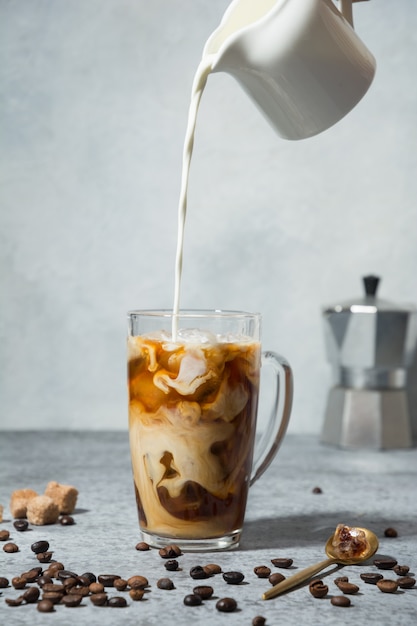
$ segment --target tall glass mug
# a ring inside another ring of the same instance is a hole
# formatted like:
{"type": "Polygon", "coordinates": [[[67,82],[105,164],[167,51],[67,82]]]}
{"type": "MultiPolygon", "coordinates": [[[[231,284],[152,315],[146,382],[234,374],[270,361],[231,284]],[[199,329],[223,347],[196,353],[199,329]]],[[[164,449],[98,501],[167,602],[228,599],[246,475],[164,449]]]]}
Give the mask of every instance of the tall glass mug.
{"type": "Polygon", "coordinates": [[[286,360],[272,352],[262,353],[260,342],[261,315],[235,311],[183,311],[174,316],[172,311],[133,311],[128,314],[129,329],[128,338],[129,428],[132,465],[140,527],[145,541],[157,548],[174,542],[186,550],[222,550],[238,545],[242,531],[249,486],[258,479],[272,461],[285,434],[290,416],[292,400],[292,372],[286,360]],[[276,386],[272,411],[262,436],[255,442],[261,362],[273,367],[276,386]]]}

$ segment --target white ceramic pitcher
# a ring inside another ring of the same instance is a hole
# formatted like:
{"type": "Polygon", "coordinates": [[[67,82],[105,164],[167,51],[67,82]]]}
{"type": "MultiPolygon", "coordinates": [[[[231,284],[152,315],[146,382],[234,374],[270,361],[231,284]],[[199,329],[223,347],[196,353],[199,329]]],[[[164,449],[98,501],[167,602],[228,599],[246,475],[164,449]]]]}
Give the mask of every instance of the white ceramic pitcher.
{"type": "Polygon", "coordinates": [[[376,64],[374,58],[352,28],[351,0],[341,0],[342,14],[331,0],[233,0],[225,13],[219,26],[209,38],[204,48],[203,57],[210,63],[212,72],[226,72],[233,75],[258,106],[281,137],[294,140],[306,138],[317,134],[332,126],[347,114],[365,94],[373,80],[376,64]]]}

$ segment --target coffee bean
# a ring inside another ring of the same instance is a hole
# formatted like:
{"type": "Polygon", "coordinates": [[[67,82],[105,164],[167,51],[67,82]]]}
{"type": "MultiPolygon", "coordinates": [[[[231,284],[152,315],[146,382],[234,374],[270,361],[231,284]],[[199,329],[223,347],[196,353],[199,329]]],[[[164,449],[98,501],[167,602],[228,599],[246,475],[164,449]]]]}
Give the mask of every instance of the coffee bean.
{"type": "Polygon", "coordinates": [[[332,596],[331,600],[331,604],[335,606],[342,607],[349,607],[351,603],[350,599],[346,596],[332,596]]]}
{"type": "Polygon", "coordinates": [[[129,594],[132,600],[137,601],[142,600],[143,597],[145,592],[144,589],[134,588],[136,589],[130,589],[129,594]]]}
{"type": "Polygon", "coordinates": [[[193,593],[194,594],[189,594],[184,597],[183,601],[184,605],[189,606],[197,606],[202,604],[202,601],[201,597],[193,593]]]}
{"type": "Polygon", "coordinates": [[[50,573],[53,577],[57,577],[59,571],[63,570],[65,569],[63,564],[60,562],[53,562],[49,567],[48,569],[50,573]]]}
{"type": "Polygon", "coordinates": [[[391,569],[392,569],[397,565],[397,561],[395,559],[391,558],[387,557],[389,558],[378,558],[374,560],[374,564],[377,568],[386,570],[391,569]]]}
{"type": "Polygon", "coordinates": [[[317,486],[312,489],[312,493],[317,494],[322,494],[322,489],[319,487],[317,486]]]}
{"type": "Polygon", "coordinates": [[[334,582],[338,587],[339,583],[344,582],[346,583],[350,581],[349,580],[347,576],[341,576],[334,579],[334,582]]]}
{"type": "Polygon", "coordinates": [[[37,605],[37,610],[43,613],[52,612],[54,611],[54,607],[53,603],[49,600],[45,599],[40,600],[37,605]]]}
{"type": "Polygon", "coordinates": [[[34,542],[31,546],[31,550],[36,554],[37,554],[49,551],[49,542],[45,540],[39,540],[41,541],[34,542]]]}
{"type": "Polygon", "coordinates": [[[87,597],[90,594],[89,587],[77,585],[68,590],[68,593],[76,595],[79,595],[83,597],[87,597]]]}
{"type": "Polygon", "coordinates": [[[14,521],[13,525],[17,531],[22,532],[26,531],[27,530],[29,525],[27,520],[23,519],[19,519],[15,521],[14,521]]]}
{"type": "Polygon", "coordinates": [[[218,600],[216,604],[216,609],[221,612],[232,612],[236,610],[237,608],[237,602],[232,598],[226,597],[218,600]]]}
{"type": "Polygon", "coordinates": [[[196,579],[204,579],[208,577],[208,575],[202,566],[195,566],[190,569],[189,575],[190,573],[191,578],[196,579]]]}
{"type": "Polygon", "coordinates": [[[17,545],[15,543],[9,542],[10,543],[6,543],[3,547],[3,551],[7,553],[14,553],[19,551],[19,549],[17,545]]]}
{"type": "Polygon", "coordinates": [[[394,593],[397,591],[398,585],[397,581],[392,580],[383,578],[376,583],[378,587],[382,592],[387,593],[394,593]]]}
{"type": "Polygon", "coordinates": [[[159,555],[163,558],[174,558],[180,556],[182,553],[180,547],[174,544],[171,544],[159,550],[159,555]]]}
{"type": "Polygon", "coordinates": [[[93,579],[91,579],[89,575],[84,574],[82,575],[77,577],[77,580],[78,584],[83,586],[87,587],[94,581],[95,577],[93,574],[93,579]]]}
{"type": "Polygon", "coordinates": [[[64,515],[59,518],[59,523],[64,526],[68,526],[76,524],[75,523],[75,521],[73,517],[69,515],[64,515]]]}
{"type": "Polygon", "coordinates": [[[127,602],[125,598],[120,596],[114,596],[108,600],[108,605],[109,607],[118,608],[122,608],[127,606],[127,602]]]}
{"type": "Polygon", "coordinates": [[[375,584],[384,577],[382,574],[370,572],[365,572],[367,573],[362,573],[361,572],[360,577],[365,583],[377,585],[375,584]]]}
{"type": "Polygon", "coordinates": [[[90,601],[96,606],[104,606],[107,602],[108,597],[106,593],[96,593],[90,596],[90,601]]]}
{"type": "Polygon", "coordinates": [[[223,579],[224,579],[226,583],[234,585],[240,584],[244,579],[245,578],[243,573],[236,571],[229,571],[231,572],[227,572],[223,573],[223,579]]]}
{"type": "Polygon", "coordinates": [[[39,562],[42,563],[49,563],[51,560],[53,553],[51,552],[44,552],[36,555],[39,562]]]}
{"type": "Polygon", "coordinates": [[[271,584],[271,585],[275,586],[275,585],[280,583],[281,582],[286,578],[283,574],[278,572],[275,572],[271,574],[268,579],[271,584]]]}
{"type": "Polygon", "coordinates": [[[221,573],[222,570],[220,566],[216,564],[208,564],[203,567],[203,568],[207,575],[210,576],[215,575],[221,573]]]}
{"type": "Polygon", "coordinates": [[[29,587],[23,594],[23,599],[28,603],[36,603],[40,595],[40,589],[37,587],[29,587]]]}
{"type": "Polygon", "coordinates": [[[0,530],[0,541],[6,541],[9,539],[10,535],[9,531],[7,530],[0,530]]]}
{"type": "Polygon", "coordinates": [[[310,582],[309,586],[309,590],[312,596],[316,598],[321,598],[325,597],[328,593],[328,586],[323,583],[322,580],[318,579],[314,579],[310,582]]]}
{"type": "Polygon", "coordinates": [[[262,616],[257,616],[253,618],[252,622],[252,626],[264,626],[266,623],[266,618],[262,616]]]}
{"type": "Polygon", "coordinates": [[[416,583],[416,579],[412,577],[408,576],[404,576],[399,578],[398,577],[397,582],[398,586],[402,589],[409,589],[414,587],[416,583]]]}
{"type": "Polygon", "coordinates": [[[148,579],[145,577],[140,575],[136,575],[131,577],[127,580],[129,586],[133,589],[143,589],[149,585],[148,579]]]}
{"type": "Polygon", "coordinates": [[[57,592],[50,591],[48,592],[44,592],[42,598],[43,599],[51,601],[54,604],[58,604],[60,603],[62,598],[65,594],[57,592]]]}
{"type": "Polygon", "coordinates": [[[38,586],[42,588],[45,584],[52,584],[52,578],[49,576],[45,574],[43,574],[37,579],[36,583],[37,581],[38,586]]]}
{"type": "Polygon", "coordinates": [[[89,585],[89,591],[93,594],[99,593],[103,593],[104,591],[104,586],[102,583],[94,582],[89,585]]]}
{"type": "Polygon", "coordinates": [[[136,544],[135,549],[139,551],[146,551],[150,550],[150,545],[143,541],[136,544]]]}
{"type": "Polygon", "coordinates": [[[60,593],[64,594],[65,592],[65,588],[63,584],[47,583],[43,585],[43,591],[46,592],[60,593]]]}
{"type": "Polygon", "coordinates": [[[179,565],[177,560],[169,560],[164,563],[165,568],[169,571],[174,571],[178,570],[179,565]]]}
{"type": "Polygon", "coordinates": [[[112,574],[103,574],[98,576],[98,581],[103,584],[104,587],[113,587],[114,585],[114,581],[117,579],[122,578],[118,575],[112,574]]]}
{"type": "Polygon", "coordinates": [[[352,583],[346,582],[341,582],[338,584],[338,588],[345,594],[346,594],[350,595],[355,594],[359,591],[359,587],[356,585],[352,583]]]}
{"type": "Polygon", "coordinates": [[[398,535],[398,533],[396,529],[391,527],[389,527],[384,530],[384,536],[388,538],[396,538],[398,535]]]}
{"type": "Polygon", "coordinates": [[[17,598],[6,598],[5,601],[8,605],[13,607],[20,606],[23,602],[23,596],[21,596],[17,598]]]}
{"type": "Polygon", "coordinates": [[[201,585],[199,586],[194,587],[193,592],[196,595],[200,596],[202,600],[206,600],[210,598],[213,594],[214,591],[212,586],[201,585]]]}
{"type": "Polygon", "coordinates": [[[268,578],[271,573],[271,569],[269,567],[265,566],[258,566],[254,568],[254,573],[260,578],[268,578]]]}
{"type": "Polygon", "coordinates": [[[22,573],[22,577],[23,577],[30,583],[34,582],[40,576],[42,572],[42,567],[35,567],[30,570],[26,572],[22,573]]]}
{"type": "Polygon", "coordinates": [[[81,595],[73,594],[68,594],[70,595],[65,595],[63,596],[61,601],[65,606],[70,607],[75,607],[80,605],[82,601],[83,597],[81,595]]]}
{"type": "Polygon", "coordinates": [[[277,567],[284,568],[290,568],[293,563],[293,559],[287,558],[273,558],[275,559],[271,559],[272,564],[277,567]]]}
{"type": "Polygon", "coordinates": [[[16,589],[21,589],[25,588],[27,584],[27,579],[22,576],[16,576],[18,577],[13,577],[11,583],[12,581],[12,586],[16,589]]]}
{"type": "Polygon", "coordinates": [[[0,588],[7,588],[9,585],[9,581],[8,579],[4,577],[0,577],[0,588]]]}
{"type": "Polygon", "coordinates": [[[120,578],[114,580],[114,584],[113,586],[119,591],[124,591],[128,585],[127,580],[120,578]]]}
{"type": "Polygon", "coordinates": [[[63,584],[67,592],[72,588],[76,586],[77,586],[78,582],[77,578],[74,577],[70,577],[63,580],[63,584]]]}
{"type": "Polygon", "coordinates": [[[406,565],[396,565],[393,569],[395,573],[399,576],[406,576],[408,573],[410,568],[406,565]]]}
{"type": "Polygon", "coordinates": [[[167,590],[171,590],[175,588],[172,580],[168,578],[162,578],[157,581],[157,587],[160,589],[167,590]]]}
{"type": "Polygon", "coordinates": [[[81,578],[85,578],[88,579],[89,583],[90,584],[97,581],[97,578],[95,574],[91,572],[86,572],[81,575],[81,578]]]}

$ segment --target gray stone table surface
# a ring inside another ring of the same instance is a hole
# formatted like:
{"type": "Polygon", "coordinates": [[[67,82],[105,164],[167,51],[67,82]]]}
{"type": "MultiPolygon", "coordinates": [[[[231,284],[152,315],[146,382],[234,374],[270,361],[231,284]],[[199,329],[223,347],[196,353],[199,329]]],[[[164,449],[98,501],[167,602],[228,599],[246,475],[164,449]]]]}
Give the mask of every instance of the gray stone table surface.
{"type": "MultiPolygon", "coordinates": [[[[270,586],[268,580],[257,578],[252,569],[265,564],[287,576],[324,558],[324,543],[339,522],[367,527],[375,531],[380,539],[379,555],[391,556],[417,574],[417,537],[416,492],[417,454],[415,449],[390,451],[350,451],[324,446],[313,436],[288,435],[270,468],[251,489],[242,542],[237,550],[220,553],[187,553],[179,557],[180,571],[168,573],[157,550],[138,552],[134,547],[140,539],[132,483],[127,432],[11,432],[0,432],[0,502],[4,507],[4,519],[0,528],[10,530],[10,540],[19,545],[19,553],[9,554],[0,549],[0,575],[10,579],[38,564],[29,546],[36,540],[48,539],[54,558],[76,573],[117,574],[125,578],[135,574],[147,576],[151,588],[141,602],[132,602],[126,592],[118,592],[129,600],[127,608],[94,607],[87,598],[78,609],[58,605],[53,613],[42,614],[32,605],[9,607],[4,599],[16,597],[21,593],[10,587],[0,590],[0,622],[2,626],[50,624],[167,626],[189,624],[241,626],[251,623],[255,615],[264,615],[267,625],[297,624],[316,625],[371,624],[407,626],[417,622],[417,588],[385,594],[360,579],[360,572],[377,570],[373,563],[328,570],[320,575],[329,587],[329,595],[323,599],[313,599],[306,585],[269,601],[261,600],[262,593],[270,586]],[[73,526],[31,526],[25,533],[14,529],[8,505],[11,493],[14,489],[31,488],[41,493],[50,479],[77,487],[79,494],[73,526]],[[213,586],[215,598],[230,596],[238,602],[238,611],[231,613],[219,613],[212,598],[199,607],[184,607],[183,598],[197,583],[188,575],[191,566],[216,562],[225,571],[238,570],[246,574],[243,583],[237,586],[226,585],[220,574],[206,581],[213,586]],[[332,606],[329,597],[341,594],[334,583],[335,576],[346,575],[361,587],[359,593],[352,597],[349,609],[332,606]],[[294,563],[290,571],[274,568],[270,560],[275,557],[291,557],[294,563]],[[158,590],[156,580],[168,575],[174,580],[175,590],[158,590]],[[397,538],[386,538],[383,531],[392,526],[399,532],[397,538]],[[323,493],[312,492],[317,485],[323,493]]],[[[395,573],[389,570],[384,577],[397,579],[395,573]]]]}

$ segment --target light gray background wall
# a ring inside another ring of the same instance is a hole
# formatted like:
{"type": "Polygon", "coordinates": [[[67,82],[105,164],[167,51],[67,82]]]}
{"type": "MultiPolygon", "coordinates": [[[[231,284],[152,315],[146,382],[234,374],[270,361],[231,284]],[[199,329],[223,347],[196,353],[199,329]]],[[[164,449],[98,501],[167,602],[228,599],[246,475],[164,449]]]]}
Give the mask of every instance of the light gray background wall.
{"type": "MultiPolygon", "coordinates": [[[[192,79],[206,39],[219,22],[229,0],[0,0],[1,178],[0,244],[0,428],[126,428],[125,313],[128,309],[172,306],[173,275],[182,148],[192,79]]],[[[284,353],[293,365],[297,384],[291,432],[320,432],[331,375],[325,359],[320,312],[322,304],[361,295],[361,275],[372,272],[383,276],[380,295],[396,301],[417,303],[417,3],[413,0],[373,0],[355,5],[355,28],[377,58],[378,72],[371,90],[357,108],[337,126],[313,139],[292,143],[279,139],[231,76],[219,74],[211,76],[201,105],[191,177],[182,298],[183,307],[235,308],[262,311],[264,318],[264,346],[284,353]]]]}

